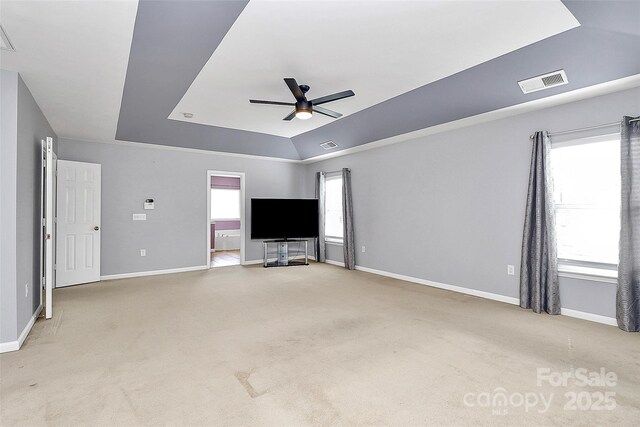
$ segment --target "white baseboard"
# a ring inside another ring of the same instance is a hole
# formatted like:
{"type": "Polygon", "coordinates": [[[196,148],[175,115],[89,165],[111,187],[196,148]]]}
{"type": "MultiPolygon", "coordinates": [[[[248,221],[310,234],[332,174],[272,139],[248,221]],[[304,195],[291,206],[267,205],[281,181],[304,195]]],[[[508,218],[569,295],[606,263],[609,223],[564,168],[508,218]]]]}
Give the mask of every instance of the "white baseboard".
{"type": "Polygon", "coordinates": [[[40,304],[23,330],[17,340],[9,342],[4,343],[0,343],[0,353],[10,352],[19,350],[26,339],[28,335],[36,321],[43,307],[42,304],[40,304]]]}
{"type": "MultiPolygon", "coordinates": [[[[519,306],[519,299],[498,294],[482,291],[441,283],[399,274],[356,265],[356,270],[366,272],[396,279],[456,292],[497,301],[519,306]]],[[[565,308],[561,308],[561,315],[613,326],[617,326],[617,322],[615,318],[565,308]]],[[[344,267],[344,263],[338,261],[326,260],[327,265],[328,264],[344,267]]]]}
{"type": "Polygon", "coordinates": [[[369,268],[356,265],[356,270],[362,271],[388,277],[442,289],[479,297],[507,303],[517,305],[519,305],[519,299],[498,294],[482,291],[456,286],[432,281],[403,275],[369,268]]]}
{"type": "Polygon", "coordinates": [[[326,258],[325,263],[337,266],[344,267],[346,267],[345,266],[344,262],[341,262],[327,259],[326,258]]]}
{"type": "Polygon", "coordinates": [[[594,314],[566,308],[561,308],[561,315],[563,315],[589,321],[600,323],[617,327],[617,321],[615,318],[594,314]]]}
{"type": "Polygon", "coordinates": [[[204,270],[209,268],[205,265],[197,266],[169,269],[150,271],[137,272],[118,274],[100,276],[100,280],[111,280],[129,278],[158,275],[186,272],[204,270]]]}

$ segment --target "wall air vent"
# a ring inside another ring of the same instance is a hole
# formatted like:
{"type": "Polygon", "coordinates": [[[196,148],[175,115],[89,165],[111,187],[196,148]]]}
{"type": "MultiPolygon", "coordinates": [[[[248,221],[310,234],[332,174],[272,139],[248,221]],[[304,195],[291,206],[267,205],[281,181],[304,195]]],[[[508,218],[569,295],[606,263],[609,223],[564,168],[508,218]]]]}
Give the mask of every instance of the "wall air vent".
{"type": "Polygon", "coordinates": [[[11,51],[15,51],[15,49],[2,25],[0,25],[0,47],[1,49],[11,51]]]}
{"type": "Polygon", "coordinates": [[[542,75],[528,79],[520,81],[518,83],[522,91],[526,94],[566,84],[568,83],[568,79],[564,70],[560,70],[554,72],[542,75]]]}
{"type": "Polygon", "coordinates": [[[323,149],[328,150],[332,149],[337,147],[337,144],[335,142],[331,141],[328,141],[321,144],[320,145],[323,149]]]}

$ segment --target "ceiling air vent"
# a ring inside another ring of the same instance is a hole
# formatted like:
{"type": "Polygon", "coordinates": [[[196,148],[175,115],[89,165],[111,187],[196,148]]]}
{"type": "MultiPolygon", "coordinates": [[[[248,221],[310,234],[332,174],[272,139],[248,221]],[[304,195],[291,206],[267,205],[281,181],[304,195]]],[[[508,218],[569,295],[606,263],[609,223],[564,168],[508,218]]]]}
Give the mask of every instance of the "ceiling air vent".
{"type": "Polygon", "coordinates": [[[13,51],[15,51],[15,49],[3,27],[0,24],[0,48],[4,50],[13,51]]]}
{"type": "Polygon", "coordinates": [[[335,142],[331,141],[328,141],[321,144],[320,145],[323,149],[328,150],[332,149],[337,147],[337,144],[335,142]]]}
{"type": "Polygon", "coordinates": [[[525,94],[566,84],[568,83],[568,79],[564,70],[560,70],[554,72],[542,75],[528,79],[520,81],[518,83],[521,89],[525,94]]]}

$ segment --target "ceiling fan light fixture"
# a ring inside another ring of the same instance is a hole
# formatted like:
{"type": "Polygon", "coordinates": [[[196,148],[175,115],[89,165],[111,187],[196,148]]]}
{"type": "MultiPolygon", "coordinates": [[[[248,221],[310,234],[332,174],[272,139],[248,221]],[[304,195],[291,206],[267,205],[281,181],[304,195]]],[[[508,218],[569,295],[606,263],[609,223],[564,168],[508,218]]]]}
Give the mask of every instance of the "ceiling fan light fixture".
{"type": "Polygon", "coordinates": [[[305,100],[300,100],[296,102],[295,110],[297,111],[295,115],[297,119],[306,120],[312,117],[312,102],[305,100]]]}
{"type": "Polygon", "coordinates": [[[296,118],[303,120],[306,120],[312,117],[312,112],[308,110],[300,110],[296,111],[296,118]]]}

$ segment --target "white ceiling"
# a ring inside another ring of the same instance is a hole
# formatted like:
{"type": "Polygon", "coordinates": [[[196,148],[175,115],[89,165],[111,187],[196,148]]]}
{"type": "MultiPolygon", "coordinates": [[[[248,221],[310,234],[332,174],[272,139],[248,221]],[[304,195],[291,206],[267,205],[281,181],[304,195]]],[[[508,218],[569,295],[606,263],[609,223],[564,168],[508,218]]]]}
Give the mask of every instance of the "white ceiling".
{"type": "Polygon", "coordinates": [[[578,22],[560,1],[373,1],[369,2],[305,1],[301,2],[253,0],[246,7],[170,115],[172,119],[291,137],[336,120],[317,114],[305,121],[295,119],[289,122],[282,120],[293,108],[284,106],[253,105],[248,102],[250,98],[290,102],[294,99],[283,81],[284,76],[296,78],[299,84],[311,85],[308,100],[350,88],[356,93],[355,97],[322,105],[346,116],[396,96],[577,26],[578,22]],[[184,119],[183,112],[194,113],[193,119],[184,119]]]}
{"type": "Polygon", "coordinates": [[[19,72],[56,133],[60,137],[97,140],[114,140],[137,10],[137,1],[8,1],[2,0],[0,20],[15,48],[16,52],[0,51],[0,67],[19,72]]]}

